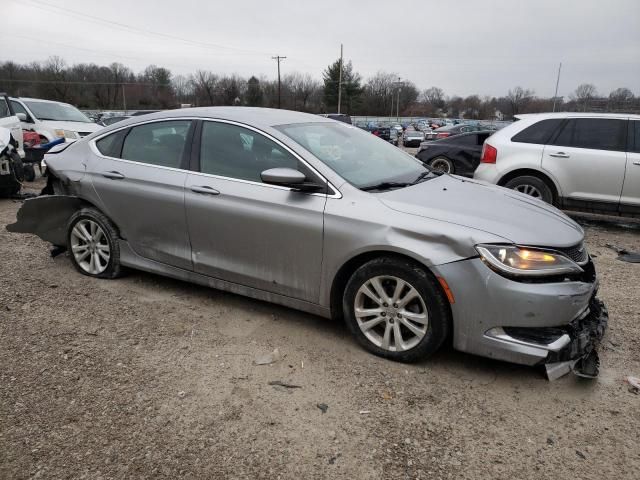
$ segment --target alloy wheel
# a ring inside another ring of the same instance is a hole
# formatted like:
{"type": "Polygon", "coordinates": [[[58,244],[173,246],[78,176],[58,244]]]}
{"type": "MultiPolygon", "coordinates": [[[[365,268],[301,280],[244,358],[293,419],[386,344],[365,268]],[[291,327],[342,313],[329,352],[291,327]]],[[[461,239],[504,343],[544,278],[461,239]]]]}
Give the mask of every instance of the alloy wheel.
{"type": "Polygon", "coordinates": [[[424,300],[418,291],[406,281],[393,276],[376,276],[366,281],[358,290],[355,297],[354,311],[357,323],[361,331],[369,341],[378,347],[388,351],[396,352],[409,350],[419,344],[426,334],[428,327],[428,313],[424,300]]]}
{"type": "Polygon", "coordinates": [[[451,167],[450,163],[446,160],[444,159],[438,158],[431,162],[431,166],[434,170],[443,172],[444,173],[450,173],[451,167]]]}
{"type": "Polygon", "coordinates": [[[101,226],[96,222],[89,219],[82,219],[74,225],[70,237],[71,250],[75,260],[82,270],[92,275],[97,275],[105,271],[108,266],[111,254],[109,243],[106,235],[101,226]]]}
{"type": "Polygon", "coordinates": [[[514,186],[514,190],[536,198],[542,198],[542,195],[539,189],[532,185],[528,184],[522,184],[515,187],[514,186]]]}

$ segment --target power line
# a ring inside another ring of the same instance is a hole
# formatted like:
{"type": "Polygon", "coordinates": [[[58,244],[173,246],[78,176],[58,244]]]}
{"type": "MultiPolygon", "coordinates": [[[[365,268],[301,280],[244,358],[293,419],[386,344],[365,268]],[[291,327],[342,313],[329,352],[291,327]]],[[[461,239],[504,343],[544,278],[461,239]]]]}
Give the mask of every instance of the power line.
{"type": "Polygon", "coordinates": [[[167,39],[180,41],[186,43],[208,48],[232,50],[236,52],[257,55],[268,55],[268,53],[260,51],[239,48],[231,46],[199,41],[164,33],[149,30],[119,22],[105,19],[85,13],[51,4],[47,2],[35,0],[27,0],[31,6],[64,16],[70,15],[86,19],[92,22],[125,30],[135,33],[146,35],[151,35],[167,39]]]}
{"type": "Polygon", "coordinates": [[[0,82],[15,83],[26,83],[49,84],[78,85],[118,85],[116,86],[125,85],[137,85],[150,86],[167,87],[172,84],[144,82],[105,82],[83,81],[48,80],[32,79],[34,80],[22,79],[0,79],[0,82]]]}
{"type": "Polygon", "coordinates": [[[281,106],[281,81],[280,68],[280,64],[281,60],[285,59],[288,57],[278,55],[278,56],[271,57],[272,59],[277,60],[278,80],[278,107],[280,110],[281,106]]]}

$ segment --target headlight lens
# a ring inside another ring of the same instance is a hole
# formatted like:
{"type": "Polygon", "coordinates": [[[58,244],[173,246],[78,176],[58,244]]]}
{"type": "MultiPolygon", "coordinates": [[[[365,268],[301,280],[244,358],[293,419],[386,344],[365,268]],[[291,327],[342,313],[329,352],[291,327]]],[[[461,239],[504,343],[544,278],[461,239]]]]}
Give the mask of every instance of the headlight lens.
{"type": "Polygon", "coordinates": [[[570,259],[562,254],[555,251],[509,245],[484,245],[476,245],[476,249],[485,263],[495,270],[506,274],[522,276],[544,276],[583,272],[582,268],[570,259]]]}
{"type": "Polygon", "coordinates": [[[60,129],[56,129],[55,132],[56,136],[59,138],[77,139],[79,137],[78,136],[77,132],[66,130],[60,129]]]}

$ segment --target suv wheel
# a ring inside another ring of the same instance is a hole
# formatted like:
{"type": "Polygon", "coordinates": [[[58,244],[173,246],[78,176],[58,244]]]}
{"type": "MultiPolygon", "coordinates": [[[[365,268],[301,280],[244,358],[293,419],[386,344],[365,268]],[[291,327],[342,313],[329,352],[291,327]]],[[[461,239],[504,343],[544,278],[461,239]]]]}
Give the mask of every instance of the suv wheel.
{"type": "Polygon", "coordinates": [[[379,258],[366,263],[355,272],[347,284],[343,300],[343,310],[348,327],[359,343],[365,348],[376,355],[398,361],[409,362],[426,358],[437,351],[449,334],[450,316],[446,298],[440,289],[435,278],[428,272],[408,260],[391,258],[379,258]]]}
{"type": "Polygon", "coordinates": [[[553,192],[547,183],[543,180],[537,177],[531,176],[520,176],[508,181],[504,186],[506,187],[542,200],[550,204],[553,204],[553,192]]]}
{"type": "Polygon", "coordinates": [[[92,277],[113,279],[121,275],[119,252],[118,235],[115,227],[109,219],[102,213],[92,208],[85,208],[77,212],[71,217],[68,230],[68,246],[72,263],[79,272],[92,277]]]}

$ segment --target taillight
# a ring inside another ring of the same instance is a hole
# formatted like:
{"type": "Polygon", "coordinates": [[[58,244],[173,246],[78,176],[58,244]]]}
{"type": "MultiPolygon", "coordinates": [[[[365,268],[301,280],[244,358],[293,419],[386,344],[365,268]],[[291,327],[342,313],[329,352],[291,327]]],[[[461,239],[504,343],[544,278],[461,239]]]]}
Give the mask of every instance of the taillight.
{"type": "Polygon", "coordinates": [[[451,135],[450,133],[446,132],[439,132],[441,133],[437,133],[436,138],[445,138],[451,135]]]}
{"type": "Polygon", "coordinates": [[[483,163],[495,164],[497,157],[497,149],[489,144],[485,143],[482,150],[480,162],[483,163]]]}

